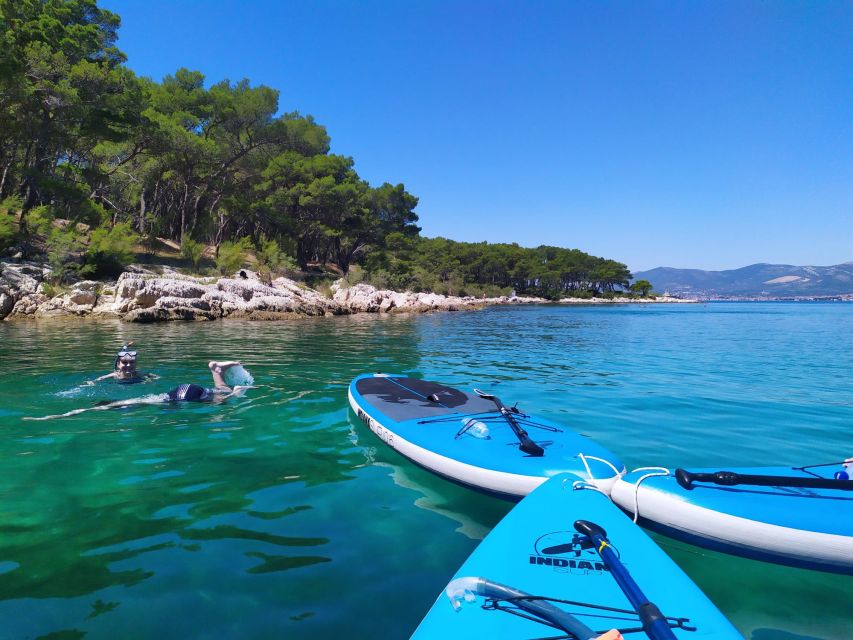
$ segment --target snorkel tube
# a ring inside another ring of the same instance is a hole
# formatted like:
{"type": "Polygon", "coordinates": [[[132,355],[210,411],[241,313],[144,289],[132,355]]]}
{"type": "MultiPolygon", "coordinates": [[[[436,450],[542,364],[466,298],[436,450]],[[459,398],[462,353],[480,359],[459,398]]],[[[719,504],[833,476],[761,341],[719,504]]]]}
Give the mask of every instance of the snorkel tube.
{"type": "Polygon", "coordinates": [[[510,601],[516,607],[581,640],[590,640],[600,635],[589,628],[574,616],[544,600],[535,598],[528,594],[514,588],[479,577],[463,577],[452,580],[444,590],[455,611],[460,611],[463,602],[474,602],[477,595],[489,599],[510,601]]]}

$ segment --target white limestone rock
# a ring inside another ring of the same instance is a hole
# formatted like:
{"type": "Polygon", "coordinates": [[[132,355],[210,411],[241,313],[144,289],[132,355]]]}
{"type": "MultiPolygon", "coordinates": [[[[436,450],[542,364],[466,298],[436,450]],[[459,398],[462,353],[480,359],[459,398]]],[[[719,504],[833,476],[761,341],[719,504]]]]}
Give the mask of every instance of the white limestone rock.
{"type": "Polygon", "coordinates": [[[42,293],[29,293],[18,298],[9,317],[34,315],[41,305],[50,300],[42,293]]]}
{"type": "Polygon", "coordinates": [[[10,314],[15,304],[15,298],[6,290],[0,290],[0,321],[10,314]]]}
{"type": "Polygon", "coordinates": [[[44,280],[46,273],[49,274],[50,270],[38,265],[31,263],[18,263],[0,262],[0,286],[4,287],[17,299],[24,295],[36,293],[41,282],[44,280]]]}
{"type": "Polygon", "coordinates": [[[120,275],[116,287],[114,307],[118,313],[125,313],[138,309],[148,308],[154,306],[159,298],[170,297],[188,299],[201,298],[207,290],[207,286],[193,278],[155,277],[125,272],[120,275]]]}
{"type": "Polygon", "coordinates": [[[27,315],[42,316],[67,315],[82,316],[91,314],[117,317],[136,322],[149,322],[169,320],[208,320],[226,317],[257,319],[279,319],[295,316],[316,316],[355,313],[399,313],[480,308],[487,304],[509,304],[541,300],[513,298],[478,299],[435,294],[378,290],[373,286],[361,283],[347,288],[342,280],[332,285],[332,299],[288,278],[278,278],[271,282],[261,281],[256,273],[246,270],[230,278],[199,278],[184,275],[164,267],[159,275],[141,267],[122,273],[115,284],[88,280],[78,282],[64,295],[48,299],[41,284],[50,272],[40,265],[0,263],[0,318],[27,315]]]}

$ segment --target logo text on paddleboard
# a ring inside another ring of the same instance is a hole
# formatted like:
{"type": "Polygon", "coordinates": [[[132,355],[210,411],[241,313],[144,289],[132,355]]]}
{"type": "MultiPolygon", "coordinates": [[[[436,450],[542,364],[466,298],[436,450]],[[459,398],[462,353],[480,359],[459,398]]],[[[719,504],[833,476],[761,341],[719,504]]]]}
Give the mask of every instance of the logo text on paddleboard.
{"type": "Polygon", "coordinates": [[[587,574],[599,574],[608,570],[596,552],[585,543],[586,538],[577,533],[569,531],[557,531],[540,536],[534,544],[534,553],[529,554],[529,564],[544,567],[550,567],[553,571],[587,574]]]}
{"type": "Polygon", "coordinates": [[[394,448],[394,434],[383,427],[377,422],[371,419],[363,410],[359,408],[357,414],[360,420],[383,441],[390,446],[394,448]]]}

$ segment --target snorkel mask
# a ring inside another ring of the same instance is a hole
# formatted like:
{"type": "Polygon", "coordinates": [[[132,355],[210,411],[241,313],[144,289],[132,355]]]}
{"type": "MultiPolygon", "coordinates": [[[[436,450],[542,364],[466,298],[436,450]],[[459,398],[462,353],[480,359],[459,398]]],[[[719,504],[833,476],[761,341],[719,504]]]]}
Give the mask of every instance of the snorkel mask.
{"type": "Polygon", "coordinates": [[[124,345],[122,349],[118,351],[114,361],[114,370],[119,372],[119,365],[122,360],[128,358],[130,359],[135,367],[135,364],[137,353],[136,351],[129,350],[129,348],[133,343],[131,342],[124,345]]]}

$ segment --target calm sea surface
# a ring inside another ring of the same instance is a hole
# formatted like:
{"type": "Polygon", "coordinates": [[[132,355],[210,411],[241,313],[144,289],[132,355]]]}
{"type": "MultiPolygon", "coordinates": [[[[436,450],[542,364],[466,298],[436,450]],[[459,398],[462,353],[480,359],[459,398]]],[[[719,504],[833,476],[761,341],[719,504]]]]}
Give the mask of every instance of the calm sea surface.
{"type": "MultiPolygon", "coordinates": [[[[505,401],[561,422],[612,449],[629,465],[740,466],[820,464],[853,455],[853,304],[738,304],[578,307],[493,308],[481,312],[389,317],[363,316],[268,323],[221,322],[146,326],[86,321],[0,323],[0,638],[301,638],[392,639],[408,637],[454,571],[512,505],[455,486],[430,475],[386,448],[349,412],[345,393],[350,379],[364,371],[401,372],[495,391],[505,401]],[[183,381],[209,385],[208,359],[241,359],[260,387],[222,405],[141,406],[44,421],[21,420],[91,406],[96,402],[163,392],[183,381]],[[110,370],[115,351],[125,340],[136,340],[141,366],[162,378],[140,385],[77,386],[110,370]]],[[[738,559],[658,538],[662,545],[750,640],[840,639],[853,635],[853,579],[738,559]]]]}

